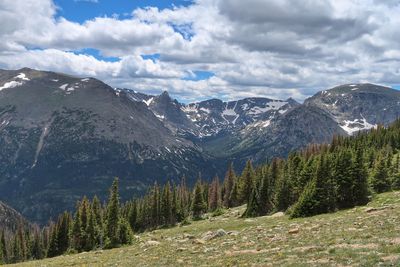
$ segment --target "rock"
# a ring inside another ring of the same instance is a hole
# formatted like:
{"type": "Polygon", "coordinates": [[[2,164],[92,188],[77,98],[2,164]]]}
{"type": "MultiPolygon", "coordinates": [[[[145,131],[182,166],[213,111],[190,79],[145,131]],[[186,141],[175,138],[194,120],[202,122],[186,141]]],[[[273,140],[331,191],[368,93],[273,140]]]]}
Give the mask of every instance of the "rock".
{"type": "Polygon", "coordinates": [[[277,212],[273,214],[269,217],[281,217],[285,215],[284,212],[277,212]]]}
{"type": "Polygon", "coordinates": [[[229,235],[236,236],[240,234],[240,232],[238,231],[228,231],[227,234],[229,235]]]}
{"type": "Polygon", "coordinates": [[[148,240],[150,241],[146,241],[145,244],[147,246],[156,246],[162,244],[160,242],[153,240],[148,240]]]}
{"type": "Polygon", "coordinates": [[[201,239],[204,240],[211,240],[213,238],[214,234],[212,231],[209,231],[203,234],[201,239]]]}
{"type": "Polygon", "coordinates": [[[227,235],[227,232],[226,231],[222,229],[219,229],[215,232],[213,232],[209,231],[204,234],[203,233],[202,240],[208,241],[209,240],[227,235]]]}
{"type": "Polygon", "coordinates": [[[370,208],[365,209],[365,212],[369,213],[377,211],[379,210],[376,208],[374,208],[370,207],[370,208]]]}
{"type": "Polygon", "coordinates": [[[294,229],[289,229],[288,233],[291,234],[298,234],[299,232],[299,228],[292,228],[294,229]]]}
{"type": "Polygon", "coordinates": [[[206,242],[205,240],[201,239],[194,239],[193,241],[193,245],[194,244],[204,245],[206,242]]]}
{"type": "Polygon", "coordinates": [[[195,236],[190,234],[184,233],[183,236],[184,238],[191,239],[195,239],[195,236]]]}
{"type": "Polygon", "coordinates": [[[245,219],[244,222],[254,222],[254,220],[252,219],[245,219]]]}
{"type": "Polygon", "coordinates": [[[214,237],[214,238],[219,237],[225,236],[227,234],[225,230],[221,229],[218,229],[215,234],[214,237]]]}

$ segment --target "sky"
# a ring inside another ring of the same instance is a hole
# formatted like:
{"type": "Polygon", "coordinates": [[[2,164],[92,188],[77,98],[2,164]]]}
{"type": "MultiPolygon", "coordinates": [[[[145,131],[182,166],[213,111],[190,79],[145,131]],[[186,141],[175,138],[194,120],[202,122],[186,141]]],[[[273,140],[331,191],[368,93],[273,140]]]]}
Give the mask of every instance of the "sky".
{"type": "Polygon", "coordinates": [[[196,101],[216,97],[229,100],[255,96],[261,96],[279,99],[293,98],[301,101],[318,91],[342,84],[368,82],[400,88],[400,0],[192,0],[146,0],[0,0],[0,69],[18,69],[24,67],[61,72],[82,77],[96,77],[114,87],[128,88],[154,94],[168,90],[172,96],[183,102],[196,101]]]}

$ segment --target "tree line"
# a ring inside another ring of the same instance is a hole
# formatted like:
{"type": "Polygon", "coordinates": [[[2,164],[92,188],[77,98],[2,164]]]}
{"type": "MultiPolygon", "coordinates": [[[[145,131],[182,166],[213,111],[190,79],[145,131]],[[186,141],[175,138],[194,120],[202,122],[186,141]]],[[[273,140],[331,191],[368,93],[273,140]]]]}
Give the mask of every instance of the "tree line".
{"type": "Polygon", "coordinates": [[[312,216],[318,214],[332,212],[368,203],[374,193],[380,193],[400,188],[400,119],[388,127],[380,126],[368,132],[363,132],[351,137],[335,136],[330,144],[311,145],[300,151],[290,153],[287,159],[274,158],[270,162],[254,168],[250,160],[246,164],[241,174],[237,175],[231,163],[222,182],[217,175],[208,183],[200,177],[192,190],[187,186],[185,176],[178,183],[168,182],[162,186],[155,183],[144,196],[124,203],[120,203],[117,178],[113,181],[107,202],[102,204],[96,196],[90,200],[85,196],[77,203],[75,213],[65,212],[59,216],[57,220],[42,228],[19,226],[15,233],[0,232],[0,263],[11,263],[97,249],[106,249],[134,243],[134,234],[148,230],[190,223],[191,220],[201,220],[207,212],[209,216],[215,216],[223,213],[225,209],[247,204],[243,217],[253,217],[265,215],[284,210],[291,218],[312,216]]]}

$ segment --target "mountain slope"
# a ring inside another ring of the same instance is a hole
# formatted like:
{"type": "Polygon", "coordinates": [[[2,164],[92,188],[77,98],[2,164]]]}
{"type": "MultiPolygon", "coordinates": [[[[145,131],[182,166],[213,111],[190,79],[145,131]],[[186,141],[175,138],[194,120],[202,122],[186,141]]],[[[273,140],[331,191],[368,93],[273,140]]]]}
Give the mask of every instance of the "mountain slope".
{"type": "Polygon", "coordinates": [[[311,106],[316,106],[329,113],[332,118],[338,123],[340,127],[350,135],[355,133],[360,130],[367,130],[379,124],[388,125],[400,116],[400,91],[391,88],[370,84],[348,84],[346,85],[338,86],[326,91],[321,91],[305,101],[304,105],[311,106]]]}
{"type": "Polygon", "coordinates": [[[398,266],[400,262],[400,257],[398,252],[400,243],[400,226],[397,222],[400,218],[400,191],[377,195],[366,207],[360,207],[302,219],[289,219],[280,213],[274,215],[248,219],[237,217],[243,212],[244,207],[228,210],[224,215],[201,221],[194,222],[190,225],[158,230],[137,235],[133,245],[116,249],[69,255],[38,261],[19,263],[18,266],[43,266],[108,265],[130,266],[134,265],[143,266],[188,266],[197,265],[229,266],[233,265],[242,266],[246,265],[263,266],[346,266],[350,264],[356,266],[398,266]],[[220,236],[210,239],[206,238],[212,236],[218,232],[220,236]]]}
{"type": "Polygon", "coordinates": [[[16,232],[17,229],[19,225],[28,225],[28,223],[26,219],[19,213],[15,210],[1,201],[0,202],[0,229],[5,231],[6,232],[16,232]]]}
{"type": "Polygon", "coordinates": [[[215,170],[208,157],[201,153],[201,149],[189,141],[176,136],[156,118],[144,103],[132,102],[123,91],[119,93],[100,81],[88,78],[82,79],[55,73],[23,69],[16,71],[0,71],[0,147],[0,196],[30,219],[43,222],[66,208],[71,209],[75,201],[85,194],[90,195],[97,194],[103,198],[107,195],[106,189],[114,176],[120,177],[124,196],[144,191],[148,185],[157,180],[161,182],[167,179],[176,179],[183,175],[196,176],[199,171],[203,171],[205,175],[215,174],[215,170]]]}

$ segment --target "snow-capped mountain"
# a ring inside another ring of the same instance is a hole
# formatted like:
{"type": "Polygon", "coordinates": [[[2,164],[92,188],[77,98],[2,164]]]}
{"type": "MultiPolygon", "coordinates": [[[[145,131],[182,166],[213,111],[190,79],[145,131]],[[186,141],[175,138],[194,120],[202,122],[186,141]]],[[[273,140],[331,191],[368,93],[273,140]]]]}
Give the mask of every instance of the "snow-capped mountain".
{"type": "Polygon", "coordinates": [[[208,176],[214,175],[218,170],[203,152],[201,148],[189,140],[179,137],[161,122],[145,103],[131,101],[124,92],[119,92],[98,80],[90,78],[79,78],[51,72],[46,72],[27,69],[22,69],[15,71],[0,70],[0,197],[34,221],[43,221],[63,210],[73,208],[75,200],[81,198],[83,194],[90,196],[97,194],[103,198],[107,196],[107,190],[114,176],[120,177],[122,195],[129,196],[143,192],[147,186],[157,180],[161,183],[167,179],[178,179],[183,175],[194,178],[200,172],[208,176]]]}
{"type": "Polygon", "coordinates": [[[286,156],[289,152],[303,147],[310,143],[329,142],[333,135],[352,135],[361,130],[368,130],[381,123],[387,125],[400,116],[400,92],[390,88],[369,84],[349,84],[322,91],[300,104],[292,99],[276,100],[265,98],[249,98],[225,102],[217,98],[189,104],[180,103],[165,92],[159,95],[149,95],[126,89],[114,89],[98,80],[90,78],[80,78],[52,72],[37,71],[27,68],[13,71],[0,70],[0,196],[32,221],[43,221],[65,209],[73,208],[70,204],[85,194],[89,196],[96,194],[104,198],[111,181],[116,176],[121,178],[121,194],[123,198],[142,192],[156,180],[162,182],[168,179],[177,179],[186,174],[189,183],[193,183],[200,172],[205,179],[223,174],[228,163],[233,161],[237,170],[241,169],[246,159],[251,158],[255,164],[263,162],[275,156],[286,156]]]}
{"type": "Polygon", "coordinates": [[[272,119],[300,104],[293,99],[283,100],[276,100],[265,98],[247,98],[235,101],[224,102],[218,99],[212,99],[194,103],[187,104],[183,104],[173,99],[165,92],[158,96],[147,95],[133,91],[126,90],[131,100],[145,103],[161,121],[165,122],[169,126],[173,126],[176,131],[200,139],[207,137],[212,138],[222,133],[238,131],[248,126],[255,127],[266,127],[272,119]]]}
{"type": "Polygon", "coordinates": [[[310,105],[315,106],[329,113],[330,115],[348,135],[352,135],[361,130],[368,130],[380,124],[388,125],[400,116],[400,91],[395,90],[390,88],[367,83],[365,84],[348,84],[335,87],[329,90],[322,91],[305,101],[305,105],[310,105]]]}

